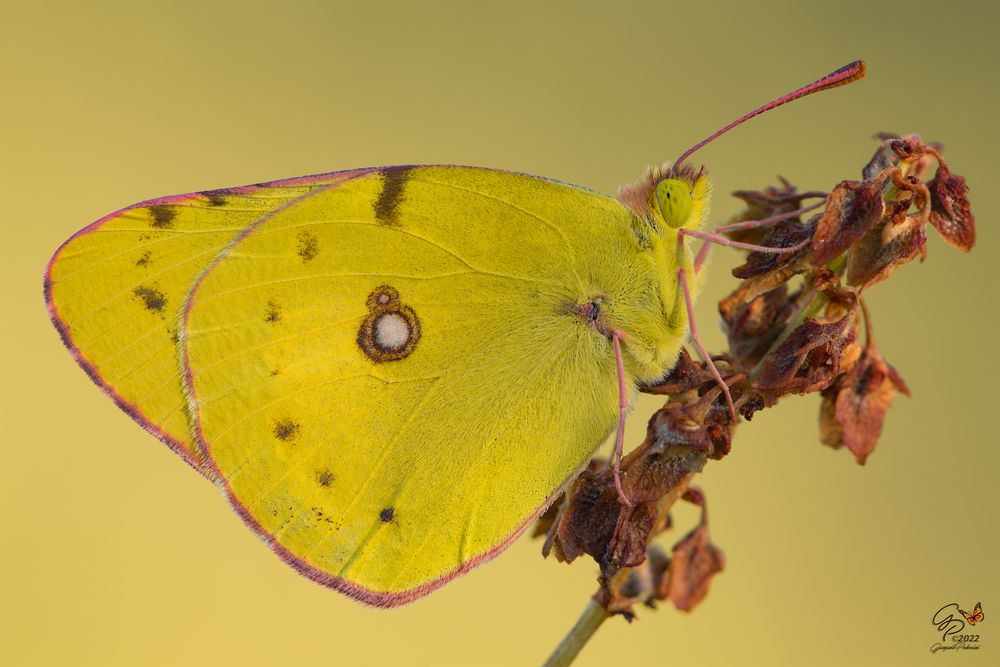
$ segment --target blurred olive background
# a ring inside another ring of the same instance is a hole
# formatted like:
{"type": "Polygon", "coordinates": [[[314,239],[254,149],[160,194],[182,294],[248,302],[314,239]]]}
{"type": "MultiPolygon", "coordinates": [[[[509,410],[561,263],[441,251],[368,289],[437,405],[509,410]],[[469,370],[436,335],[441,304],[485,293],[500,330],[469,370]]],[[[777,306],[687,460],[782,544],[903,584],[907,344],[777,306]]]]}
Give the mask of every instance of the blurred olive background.
{"type": "MultiPolygon", "coordinates": [[[[997,315],[995,201],[998,8],[992,3],[754,2],[526,3],[116,2],[7,5],[0,31],[3,213],[3,420],[0,663],[7,665],[530,665],[540,663],[574,621],[595,587],[594,563],[582,560],[569,567],[539,557],[540,543],[524,538],[498,559],[415,604],[389,612],[367,608],[296,575],[256,540],[213,488],[117,409],[72,362],[47,319],[41,295],[42,267],[61,241],[89,222],[126,204],[156,196],[354,167],[403,163],[464,163],[533,172],[609,192],[749,109],[859,57],[867,61],[870,76],[859,84],[803,100],[753,121],[699,153],[716,180],[715,222],[739,210],[729,191],[772,184],[779,173],[805,189],[830,189],[839,179],[856,178],[875,147],[874,131],[916,132],[943,143],[954,171],[967,177],[979,226],[978,248],[964,256],[930,233],[928,260],[908,266],[869,294],[880,348],[909,382],[914,398],[897,398],[878,449],[865,467],[817,443],[817,397],[791,399],[739,429],[731,457],[709,465],[698,481],[710,501],[713,539],[726,551],[727,567],[694,613],[644,610],[633,625],[613,618],[583,652],[578,665],[771,665],[994,664],[1000,648],[998,449],[992,422],[997,315]],[[969,609],[983,601],[980,651],[931,655],[933,612],[950,601],[969,609]]],[[[711,349],[721,346],[714,303],[735,284],[727,274],[739,256],[718,250],[698,314],[711,349]]],[[[629,424],[629,441],[637,444],[658,401],[643,396],[629,424]]],[[[681,507],[668,547],[697,517],[681,507]]]]}

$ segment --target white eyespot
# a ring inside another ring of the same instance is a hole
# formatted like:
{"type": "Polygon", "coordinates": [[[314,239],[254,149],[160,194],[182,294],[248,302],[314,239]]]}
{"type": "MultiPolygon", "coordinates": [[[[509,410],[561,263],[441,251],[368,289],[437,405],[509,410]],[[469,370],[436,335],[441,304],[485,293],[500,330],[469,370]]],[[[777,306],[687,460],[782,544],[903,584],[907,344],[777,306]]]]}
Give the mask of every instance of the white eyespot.
{"type": "Polygon", "coordinates": [[[394,351],[403,348],[408,342],[410,335],[410,329],[406,319],[398,313],[390,312],[382,315],[375,321],[374,326],[375,339],[377,346],[385,350],[394,351]]]}

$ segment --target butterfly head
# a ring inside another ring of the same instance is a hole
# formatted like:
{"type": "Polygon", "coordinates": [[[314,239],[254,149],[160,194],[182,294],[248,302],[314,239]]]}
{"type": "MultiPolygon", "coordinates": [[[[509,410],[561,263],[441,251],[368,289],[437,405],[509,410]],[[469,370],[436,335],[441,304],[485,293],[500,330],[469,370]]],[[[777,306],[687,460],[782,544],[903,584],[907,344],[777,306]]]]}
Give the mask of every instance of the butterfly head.
{"type": "Polygon", "coordinates": [[[702,167],[697,170],[684,164],[677,167],[667,165],[652,167],[638,182],[621,188],[619,198],[635,213],[647,221],[662,234],[667,234],[681,228],[696,229],[702,226],[708,216],[711,194],[711,182],[706,169],[702,167]]]}
{"type": "Polygon", "coordinates": [[[711,183],[706,170],[702,167],[696,171],[687,165],[682,165],[671,169],[667,176],[657,183],[654,192],[656,207],[662,221],[670,229],[688,228],[693,229],[701,227],[708,215],[711,193],[711,183]]]}

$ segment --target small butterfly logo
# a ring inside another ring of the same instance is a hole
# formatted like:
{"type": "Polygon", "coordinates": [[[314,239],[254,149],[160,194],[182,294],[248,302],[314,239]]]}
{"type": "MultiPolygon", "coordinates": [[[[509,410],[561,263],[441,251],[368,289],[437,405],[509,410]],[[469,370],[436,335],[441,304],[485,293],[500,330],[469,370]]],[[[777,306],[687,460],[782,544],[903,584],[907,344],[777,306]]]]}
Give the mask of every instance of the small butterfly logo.
{"type": "Polygon", "coordinates": [[[959,608],[959,612],[964,616],[970,625],[973,625],[984,620],[984,614],[981,606],[981,602],[977,602],[974,609],[971,613],[959,608]]]}

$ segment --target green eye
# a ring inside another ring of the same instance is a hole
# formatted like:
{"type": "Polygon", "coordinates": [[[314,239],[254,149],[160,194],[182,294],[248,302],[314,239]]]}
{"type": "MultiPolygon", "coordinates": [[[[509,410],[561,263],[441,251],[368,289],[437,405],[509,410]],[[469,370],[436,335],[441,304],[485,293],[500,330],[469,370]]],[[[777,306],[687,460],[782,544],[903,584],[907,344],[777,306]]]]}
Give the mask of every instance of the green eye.
{"type": "Polygon", "coordinates": [[[687,222],[691,215],[693,204],[689,183],[675,179],[666,179],[657,184],[656,189],[657,204],[664,219],[671,228],[679,228],[687,222]]]}

